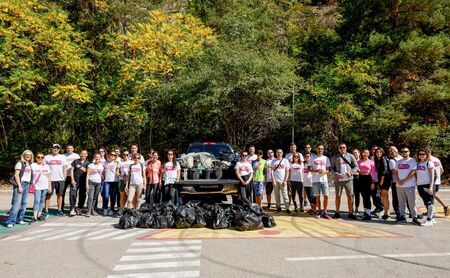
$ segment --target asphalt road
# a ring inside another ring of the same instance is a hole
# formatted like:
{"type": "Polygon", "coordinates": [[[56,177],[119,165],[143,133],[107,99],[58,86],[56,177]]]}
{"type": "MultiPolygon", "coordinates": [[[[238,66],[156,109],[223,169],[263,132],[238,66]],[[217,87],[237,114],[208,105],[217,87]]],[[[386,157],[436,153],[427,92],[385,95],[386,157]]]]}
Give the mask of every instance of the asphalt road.
{"type": "MultiPolygon", "coordinates": [[[[109,277],[113,278],[130,277],[362,277],[450,277],[450,218],[443,217],[442,208],[438,207],[437,225],[430,227],[418,227],[411,224],[395,225],[392,218],[385,224],[376,219],[366,222],[343,219],[339,220],[316,219],[302,214],[274,214],[278,224],[276,228],[245,232],[230,230],[189,229],[185,230],[161,230],[143,229],[121,230],[114,226],[119,218],[99,216],[87,218],[83,217],[53,217],[44,223],[28,225],[11,230],[0,227],[0,253],[1,277],[109,277]]],[[[0,209],[8,210],[10,201],[10,193],[0,193],[0,209]]],[[[450,189],[445,189],[440,195],[450,204],[450,189]]],[[[417,205],[423,206],[421,199],[417,197],[417,205]]],[[[334,201],[329,208],[334,209],[334,201]]],[[[343,211],[347,207],[343,202],[343,211]]]]}

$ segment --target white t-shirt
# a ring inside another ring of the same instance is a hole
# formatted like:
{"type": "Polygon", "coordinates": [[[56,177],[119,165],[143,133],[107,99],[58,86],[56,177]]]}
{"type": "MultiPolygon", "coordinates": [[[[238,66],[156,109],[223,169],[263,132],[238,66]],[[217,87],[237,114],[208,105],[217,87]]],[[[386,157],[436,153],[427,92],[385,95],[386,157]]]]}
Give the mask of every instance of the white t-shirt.
{"type": "Polygon", "coordinates": [[[251,174],[249,173],[253,173],[253,169],[251,163],[247,161],[238,161],[235,166],[235,170],[238,170],[239,175],[241,176],[245,176],[251,174]]]}
{"type": "Polygon", "coordinates": [[[89,177],[89,181],[91,181],[97,183],[101,183],[102,181],[102,174],[104,170],[104,168],[103,164],[99,164],[92,163],[88,165],[88,169],[91,169],[89,177]]]}
{"type": "Polygon", "coordinates": [[[118,162],[114,161],[109,161],[111,162],[106,162],[104,166],[105,170],[105,182],[117,182],[119,181],[119,177],[116,174],[116,170],[118,166],[118,162]]]}
{"type": "Polygon", "coordinates": [[[66,152],[65,156],[67,161],[67,177],[70,177],[71,175],[72,162],[77,159],[80,159],[80,157],[77,153],[73,153],[69,155],[66,152]]]}
{"type": "Polygon", "coordinates": [[[272,161],[273,177],[274,182],[279,183],[281,183],[285,181],[286,177],[286,169],[290,169],[290,165],[287,159],[282,158],[281,160],[275,159],[272,161]]]}
{"type": "Polygon", "coordinates": [[[135,164],[134,163],[131,165],[130,180],[130,184],[143,184],[144,182],[143,175],[144,170],[145,172],[145,168],[143,164],[139,163],[135,164]]]}
{"type": "Polygon", "coordinates": [[[430,157],[430,158],[433,163],[435,169],[435,173],[436,177],[435,184],[440,185],[441,183],[441,172],[442,166],[441,162],[437,157],[431,156],[430,157]]]}
{"type": "Polygon", "coordinates": [[[266,182],[270,182],[274,181],[272,179],[272,173],[273,167],[272,162],[275,160],[273,159],[268,159],[266,160],[267,164],[267,169],[266,182]]]}
{"type": "Polygon", "coordinates": [[[174,184],[177,180],[177,171],[180,171],[181,169],[180,165],[177,161],[175,166],[174,167],[173,162],[166,162],[164,165],[164,183],[165,185],[170,184],[174,184]]]}
{"type": "MultiPolygon", "coordinates": [[[[321,155],[323,156],[317,156],[313,158],[314,157],[311,158],[309,166],[310,166],[312,170],[326,170],[331,167],[331,163],[329,158],[327,156],[321,155]]],[[[312,182],[319,182],[328,183],[328,181],[327,174],[323,173],[324,174],[320,174],[317,172],[313,172],[312,175],[312,182]]]]}
{"type": "Polygon", "coordinates": [[[304,164],[303,169],[303,183],[304,187],[312,187],[312,173],[309,171],[308,166],[309,166],[308,164],[304,164]]]}
{"type": "Polygon", "coordinates": [[[31,169],[33,172],[33,180],[32,184],[34,184],[36,188],[36,190],[45,190],[49,188],[48,180],[48,176],[51,172],[51,168],[46,164],[42,164],[40,165],[36,163],[31,164],[31,169]],[[41,172],[42,170],[42,174],[40,174],[41,172]]]}
{"type": "Polygon", "coordinates": [[[66,175],[66,173],[63,173],[63,167],[68,165],[67,164],[67,160],[65,155],[58,154],[58,155],[49,154],[44,157],[44,162],[48,165],[50,166],[51,172],[51,181],[65,181],[66,175]]]}
{"type": "Polygon", "coordinates": [[[290,164],[290,181],[303,182],[303,163],[300,164],[296,163],[294,164],[290,164]]]}
{"type": "Polygon", "coordinates": [[[344,177],[337,179],[340,181],[348,181],[350,177],[346,174],[350,172],[351,174],[351,169],[350,165],[344,161],[346,160],[340,159],[340,174],[344,177]]]}
{"type": "MultiPolygon", "coordinates": [[[[31,180],[31,166],[27,163],[25,163],[25,166],[23,174],[21,180],[21,182],[28,182],[28,184],[31,180]]],[[[21,170],[22,168],[22,162],[18,161],[15,166],[15,170],[21,170]]]]}
{"type": "MultiPolygon", "coordinates": [[[[391,171],[396,169],[397,159],[395,158],[388,158],[388,161],[389,169],[391,169],[391,171]]],[[[397,176],[393,174],[392,177],[392,181],[396,183],[397,182],[398,182],[397,176]]]]}
{"type": "Polygon", "coordinates": [[[119,178],[121,180],[125,180],[125,179],[128,175],[130,165],[134,163],[133,161],[129,160],[125,161],[123,161],[119,163],[121,171],[120,170],[121,174],[119,178]]]}
{"type": "MultiPolygon", "coordinates": [[[[402,157],[397,163],[396,168],[399,179],[402,180],[406,178],[411,172],[416,170],[417,163],[415,159],[411,158],[406,159],[405,161],[402,157]]],[[[416,179],[415,175],[405,183],[401,186],[404,187],[415,187],[416,185],[416,179]]],[[[397,186],[399,186],[398,183],[397,186]]]]}
{"type": "Polygon", "coordinates": [[[428,161],[424,162],[419,162],[417,165],[416,175],[417,179],[417,185],[430,185],[431,181],[431,176],[429,172],[429,169],[434,169],[434,165],[432,161],[428,161]]]}
{"type": "Polygon", "coordinates": [[[256,159],[257,161],[257,155],[255,154],[251,155],[248,155],[247,160],[250,164],[251,165],[253,165],[253,163],[256,159]]]}
{"type": "MultiPolygon", "coordinates": [[[[293,161],[293,154],[295,153],[291,153],[291,152],[285,155],[285,159],[287,159],[292,165],[293,161]]],[[[304,158],[302,154],[300,153],[296,153],[299,154],[299,158],[302,163],[304,160],[304,158]]]]}

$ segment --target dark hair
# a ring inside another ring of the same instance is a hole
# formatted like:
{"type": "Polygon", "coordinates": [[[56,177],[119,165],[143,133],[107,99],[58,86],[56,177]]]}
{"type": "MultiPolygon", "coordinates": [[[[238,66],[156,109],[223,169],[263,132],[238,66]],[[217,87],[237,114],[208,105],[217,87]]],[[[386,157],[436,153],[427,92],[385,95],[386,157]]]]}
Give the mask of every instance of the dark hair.
{"type": "Polygon", "coordinates": [[[175,166],[176,163],[175,152],[173,149],[169,149],[166,154],[166,162],[173,162],[175,166]],[[170,151],[171,152],[173,153],[172,161],[169,161],[168,155],[170,151]]]}
{"type": "Polygon", "coordinates": [[[375,167],[377,171],[379,177],[381,177],[385,171],[385,163],[384,165],[385,160],[383,154],[383,150],[381,148],[377,147],[375,150],[375,154],[376,153],[377,150],[381,150],[382,154],[382,155],[379,159],[376,155],[374,155],[374,161],[375,167]]]}
{"type": "Polygon", "coordinates": [[[259,150],[255,153],[258,155],[263,155],[263,151],[261,150],[259,150]]]}

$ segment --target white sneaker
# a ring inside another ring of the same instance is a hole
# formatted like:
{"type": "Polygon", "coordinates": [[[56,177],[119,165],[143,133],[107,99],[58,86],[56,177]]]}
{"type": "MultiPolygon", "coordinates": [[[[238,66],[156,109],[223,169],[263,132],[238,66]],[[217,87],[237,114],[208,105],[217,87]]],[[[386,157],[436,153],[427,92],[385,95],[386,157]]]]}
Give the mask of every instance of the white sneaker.
{"type": "Polygon", "coordinates": [[[105,216],[109,215],[108,214],[108,209],[104,209],[103,214],[105,216]]]}
{"type": "Polygon", "coordinates": [[[431,220],[429,221],[425,221],[425,222],[421,224],[421,226],[428,227],[433,226],[433,222],[431,220]]]}
{"type": "Polygon", "coordinates": [[[433,225],[437,223],[435,218],[433,217],[431,221],[433,225]]]}
{"type": "Polygon", "coordinates": [[[109,209],[108,212],[108,216],[112,216],[113,214],[113,210],[109,209]]]}
{"type": "Polygon", "coordinates": [[[24,225],[27,223],[23,221],[19,221],[19,222],[16,223],[20,225],[24,225]]]}
{"type": "Polygon", "coordinates": [[[69,216],[71,216],[71,217],[76,215],[76,214],[75,210],[71,210],[69,216]]]}
{"type": "Polygon", "coordinates": [[[7,224],[7,228],[13,228],[15,226],[12,224],[7,224]]]}

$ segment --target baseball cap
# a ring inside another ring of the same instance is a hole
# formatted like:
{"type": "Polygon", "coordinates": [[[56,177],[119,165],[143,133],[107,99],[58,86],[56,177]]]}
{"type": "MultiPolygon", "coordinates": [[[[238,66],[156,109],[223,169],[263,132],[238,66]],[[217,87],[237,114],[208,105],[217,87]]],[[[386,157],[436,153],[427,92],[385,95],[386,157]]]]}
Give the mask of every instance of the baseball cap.
{"type": "Polygon", "coordinates": [[[61,148],[61,146],[60,145],[55,143],[55,144],[52,145],[52,148],[61,148]]]}

